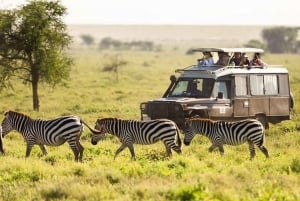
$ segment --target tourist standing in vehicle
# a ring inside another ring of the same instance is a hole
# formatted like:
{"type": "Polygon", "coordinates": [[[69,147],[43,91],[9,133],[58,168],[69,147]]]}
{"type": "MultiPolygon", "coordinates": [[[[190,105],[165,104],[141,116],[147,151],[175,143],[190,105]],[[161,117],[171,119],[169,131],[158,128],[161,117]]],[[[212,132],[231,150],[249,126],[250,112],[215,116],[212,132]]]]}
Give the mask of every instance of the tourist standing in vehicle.
{"type": "Polygon", "coordinates": [[[237,66],[240,64],[241,60],[241,52],[234,52],[234,56],[231,58],[229,63],[234,63],[236,67],[237,66]]]}
{"type": "Polygon", "coordinates": [[[250,63],[250,66],[253,67],[258,67],[263,68],[267,66],[267,65],[266,63],[262,61],[261,56],[261,54],[259,53],[255,53],[253,58],[250,63]]]}
{"type": "Polygon", "coordinates": [[[239,64],[238,65],[238,66],[245,67],[249,67],[250,63],[250,62],[246,53],[243,53],[241,57],[241,60],[239,64]]]}
{"type": "Polygon", "coordinates": [[[198,66],[213,66],[214,64],[213,57],[211,53],[212,52],[203,52],[203,58],[198,60],[198,66]]]}
{"type": "Polygon", "coordinates": [[[231,62],[230,56],[229,53],[225,52],[219,52],[218,55],[219,55],[219,59],[215,65],[217,65],[221,67],[226,66],[234,66],[234,62],[231,62]]]}

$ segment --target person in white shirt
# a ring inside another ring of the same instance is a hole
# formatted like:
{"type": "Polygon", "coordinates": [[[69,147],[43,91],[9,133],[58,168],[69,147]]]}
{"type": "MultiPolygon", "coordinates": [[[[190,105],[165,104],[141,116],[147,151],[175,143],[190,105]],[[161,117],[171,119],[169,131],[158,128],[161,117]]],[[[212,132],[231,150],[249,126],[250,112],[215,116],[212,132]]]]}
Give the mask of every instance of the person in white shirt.
{"type": "Polygon", "coordinates": [[[203,52],[203,58],[198,60],[198,66],[213,66],[214,64],[213,57],[211,53],[212,52],[203,52]]]}

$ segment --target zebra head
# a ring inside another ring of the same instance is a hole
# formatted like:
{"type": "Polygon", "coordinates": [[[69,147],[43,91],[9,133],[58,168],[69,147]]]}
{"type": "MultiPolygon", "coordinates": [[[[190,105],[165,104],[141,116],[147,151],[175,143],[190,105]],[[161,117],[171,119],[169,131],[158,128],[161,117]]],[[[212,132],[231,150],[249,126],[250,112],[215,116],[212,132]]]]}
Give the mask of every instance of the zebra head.
{"type": "Polygon", "coordinates": [[[14,130],[14,127],[11,120],[11,116],[13,115],[11,111],[5,112],[5,117],[2,122],[1,124],[2,128],[2,135],[3,137],[9,133],[10,131],[14,130]]]}
{"type": "Polygon", "coordinates": [[[183,130],[184,134],[184,144],[186,145],[190,145],[191,142],[195,135],[195,133],[194,129],[190,120],[186,120],[183,130]]]}
{"type": "Polygon", "coordinates": [[[100,131],[102,133],[98,134],[100,133],[93,133],[91,142],[94,146],[95,145],[97,144],[99,140],[103,139],[105,137],[106,129],[104,125],[100,123],[102,122],[98,119],[96,122],[95,129],[100,131]]]}

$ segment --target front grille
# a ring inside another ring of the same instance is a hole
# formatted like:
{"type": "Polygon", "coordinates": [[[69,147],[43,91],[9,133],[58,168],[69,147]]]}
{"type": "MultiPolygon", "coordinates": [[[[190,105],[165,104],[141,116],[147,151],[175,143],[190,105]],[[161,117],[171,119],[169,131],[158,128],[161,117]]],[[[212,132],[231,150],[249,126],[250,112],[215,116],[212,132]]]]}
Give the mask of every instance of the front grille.
{"type": "Polygon", "coordinates": [[[178,126],[183,124],[183,123],[185,119],[183,110],[180,104],[173,102],[149,102],[147,106],[147,112],[151,119],[169,119],[175,122],[178,126]]]}

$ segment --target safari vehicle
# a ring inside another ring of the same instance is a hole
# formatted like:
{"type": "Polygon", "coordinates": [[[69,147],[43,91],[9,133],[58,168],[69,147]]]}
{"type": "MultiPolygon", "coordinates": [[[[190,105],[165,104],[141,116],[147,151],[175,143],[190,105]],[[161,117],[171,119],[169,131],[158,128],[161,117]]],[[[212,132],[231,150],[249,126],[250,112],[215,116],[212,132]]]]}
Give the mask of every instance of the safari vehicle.
{"type": "MultiPolygon", "coordinates": [[[[256,66],[228,66],[230,65],[220,66],[215,65],[207,66],[203,66],[196,64],[174,71],[179,74],[178,79],[173,75],[170,76],[171,84],[161,98],[144,102],[140,104],[141,116],[142,120],[165,118],[172,120],[182,129],[187,118],[198,117],[216,120],[225,120],[230,121],[251,118],[258,119],[267,129],[270,123],[276,124],[282,121],[291,119],[291,112],[294,105],[294,100],[290,91],[289,76],[288,71],[285,67],[269,65],[263,68],[256,66]]],[[[221,53],[228,53],[232,55],[236,52],[252,54],[265,52],[261,49],[253,48],[200,48],[193,51],[198,52],[210,52],[215,56],[221,53]]]]}

